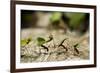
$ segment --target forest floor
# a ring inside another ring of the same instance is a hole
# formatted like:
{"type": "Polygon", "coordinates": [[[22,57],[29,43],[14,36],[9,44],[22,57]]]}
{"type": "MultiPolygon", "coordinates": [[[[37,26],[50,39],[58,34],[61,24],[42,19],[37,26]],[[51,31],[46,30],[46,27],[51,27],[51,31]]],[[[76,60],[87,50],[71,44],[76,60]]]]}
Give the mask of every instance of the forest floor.
{"type": "Polygon", "coordinates": [[[22,29],[21,32],[21,40],[24,39],[29,38],[27,37],[32,37],[32,41],[28,44],[23,47],[21,47],[21,62],[23,63],[38,62],[42,62],[57,61],[72,60],[84,60],[89,59],[89,33],[86,33],[82,36],[75,34],[77,33],[69,32],[65,33],[67,34],[62,33],[62,31],[60,30],[58,31],[54,30],[38,29],[22,29]],[[42,37],[46,39],[48,39],[49,35],[53,34],[51,35],[53,35],[53,40],[49,42],[44,44],[47,48],[48,46],[48,49],[44,49],[43,47],[37,46],[36,38],[38,37],[42,37]],[[58,45],[61,44],[61,46],[58,45]],[[75,46],[76,45],[78,46],[75,46]]]}

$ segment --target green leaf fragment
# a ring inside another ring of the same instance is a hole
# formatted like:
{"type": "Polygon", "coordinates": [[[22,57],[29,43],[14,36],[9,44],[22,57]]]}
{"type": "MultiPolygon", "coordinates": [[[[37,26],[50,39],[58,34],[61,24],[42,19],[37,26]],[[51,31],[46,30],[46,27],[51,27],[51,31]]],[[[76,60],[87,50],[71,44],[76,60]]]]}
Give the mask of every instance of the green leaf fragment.
{"type": "Polygon", "coordinates": [[[32,42],[32,38],[28,38],[28,39],[21,40],[21,46],[24,46],[27,45],[31,40],[32,42]]]}
{"type": "Polygon", "coordinates": [[[25,46],[27,41],[28,40],[21,40],[21,46],[25,46]]]}
{"type": "Polygon", "coordinates": [[[40,46],[46,42],[44,38],[40,37],[39,38],[38,36],[37,41],[38,46],[40,46]]]}

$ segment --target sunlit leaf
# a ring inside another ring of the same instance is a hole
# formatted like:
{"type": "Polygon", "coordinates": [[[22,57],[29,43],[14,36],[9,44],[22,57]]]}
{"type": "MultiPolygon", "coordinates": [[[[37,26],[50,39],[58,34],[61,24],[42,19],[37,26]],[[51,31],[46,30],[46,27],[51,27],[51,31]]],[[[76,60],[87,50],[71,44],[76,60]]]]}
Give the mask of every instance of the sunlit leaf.
{"type": "Polygon", "coordinates": [[[25,46],[27,42],[27,40],[21,40],[21,46],[25,46]]]}
{"type": "Polygon", "coordinates": [[[27,39],[21,40],[21,46],[25,46],[26,45],[31,41],[32,41],[32,38],[30,37],[27,39]]]}

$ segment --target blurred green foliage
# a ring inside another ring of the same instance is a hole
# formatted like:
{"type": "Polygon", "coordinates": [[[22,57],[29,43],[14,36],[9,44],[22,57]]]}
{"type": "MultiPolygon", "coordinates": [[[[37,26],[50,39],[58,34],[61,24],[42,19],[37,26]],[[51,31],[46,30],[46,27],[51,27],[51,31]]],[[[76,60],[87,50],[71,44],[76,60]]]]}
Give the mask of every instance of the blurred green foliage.
{"type": "Polygon", "coordinates": [[[69,21],[69,25],[71,28],[75,29],[79,26],[80,26],[83,21],[84,23],[85,13],[74,13],[68,12],[70,13],[65,13],[65,16],[69,18],[70,20],[69,21]]]}
{"type": "Polygon", "coordinates": [[[22,14],[22,17],[23,21],[30,22],[32,21],[32,14],[22,14]]]}
{"type": "MultiPolygon", "coordinates": [[[[75,13],[71,12],[65,12],[67,13],[59,12],[53,12],[51,18],[51,23],[56,23],[60,21],[60,20],[64,20],[62,18],[63,15],[66,19],[66,21],[68,21],[68,25],[69,25],[71,29],[77,29],[81,24],[82,23],[84,22],[85,16],[86,13],[79,13],[73,12],[75,13]],[[67,20],[68,17],[69,21],[67,20]]],[[[58,25],[59,25],[59,24],[58,23],[58,25]]]]}
{"type": "Polygon", "coordinates": [[[60,21],[62,14],[61,12],[53,12],[51,18],[51,22],[53,22],[60,21]]]}
{"type": "MultiPolygon", "coordinates": [[[[50,24],[49,22],[47,23],[51,25],[51,28],[57,29],[60,28],[65,28],[63,29],[67,28],[66,29],[68,28],[72,30],[77,30],[78,28],[79,32],[81,28],[83,32],[83,30],[85,30],[89,29],[88,28],[89,23],[88,25],[88,19],[90,18],[87,17],[87,13],[73,12],[49,12],[51,15],[50,20],[50,24]],[[87,27],[86,29],[84,28],[87,27]]],[[[33,27],[37,24],[38,20],[38,18],[36,14],[35,13],[37,12],[28,11],[30,12],[26,11],[23,11],[21,17],[21,27],[25,28],[28,27],[33,27]]],[[[48,12],[43,12],[46,13],[48,12]]],[[[40,17],[41,19],[41,16],[40,17]]]]}

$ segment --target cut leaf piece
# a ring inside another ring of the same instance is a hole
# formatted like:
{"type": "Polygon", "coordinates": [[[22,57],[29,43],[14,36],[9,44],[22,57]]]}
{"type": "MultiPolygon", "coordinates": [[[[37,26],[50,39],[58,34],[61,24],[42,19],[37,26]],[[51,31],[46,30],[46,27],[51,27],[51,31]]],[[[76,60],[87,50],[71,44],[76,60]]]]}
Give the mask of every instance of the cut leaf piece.
{"type": "Polygon", "coordinates": [[[40,46],[46,42],[44,38],[40,37],[38,37],[37,40],[38,44],[37,42],[38,46],[40,46]]]}

